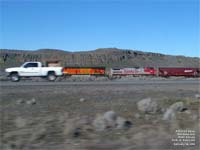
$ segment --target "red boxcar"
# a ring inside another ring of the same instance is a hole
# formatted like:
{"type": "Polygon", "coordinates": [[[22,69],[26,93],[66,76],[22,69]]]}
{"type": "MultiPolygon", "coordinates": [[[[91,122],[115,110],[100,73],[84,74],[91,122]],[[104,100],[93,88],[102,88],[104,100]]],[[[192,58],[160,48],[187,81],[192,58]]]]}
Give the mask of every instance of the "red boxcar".
{"type": "Polygon", "coordinates": [[[196,77],[200,76],[200,68],[158,68],[159,76],[166,76],[164,77],[171,76],[183,76],[192,77],[196,77]]]}

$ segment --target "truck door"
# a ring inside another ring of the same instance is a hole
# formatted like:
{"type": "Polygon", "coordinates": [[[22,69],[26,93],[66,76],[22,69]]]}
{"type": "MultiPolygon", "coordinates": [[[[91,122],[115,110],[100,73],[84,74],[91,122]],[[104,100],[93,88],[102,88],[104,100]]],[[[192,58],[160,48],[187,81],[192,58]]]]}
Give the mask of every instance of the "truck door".
{"type": "Polygon", "coordinates": [[[23,68],[20,73],[22,76],[40,76],[40,68],[42,68],[38,66],[38,63],[30,62],[32,63],[28,63],[23,66],[23,68]]]}

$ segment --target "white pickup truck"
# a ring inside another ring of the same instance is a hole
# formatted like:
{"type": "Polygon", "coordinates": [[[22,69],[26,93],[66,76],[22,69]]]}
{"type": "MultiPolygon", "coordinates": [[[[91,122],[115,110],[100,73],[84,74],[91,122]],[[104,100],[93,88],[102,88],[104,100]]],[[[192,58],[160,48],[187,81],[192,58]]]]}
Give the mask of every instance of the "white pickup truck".
{"type": "Polygon", "coordinates": [[[41,62],[25,62],[21,67],[9,68],[5,69],[5,71],[8,75],[10,77],[11,81],[15,82],[19,81],[21,77],[48,77],[46,78],[50,81],[55,81],[57,77],[62,75],[62,67],[43,67],[41,62]]]}

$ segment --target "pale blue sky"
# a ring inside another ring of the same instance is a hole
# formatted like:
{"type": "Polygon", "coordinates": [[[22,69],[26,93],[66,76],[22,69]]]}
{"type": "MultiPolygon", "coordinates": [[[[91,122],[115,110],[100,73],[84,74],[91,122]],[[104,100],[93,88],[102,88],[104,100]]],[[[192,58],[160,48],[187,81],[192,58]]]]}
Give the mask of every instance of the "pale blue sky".
{"type": "Polygon", "coordinates": [[[55,48],[70,51],[93,50],[99,48],[103,48],[114,47],[118,48],[148,51],[176,55],[199,56],[200,45],[198,41],[199,40],[199,29],[198,25],[199,21],[199,0],[106,0],[33,0],[0,0],[0,27],[1,31],[0,40],[0,48],[34,50],[44,48],[55,48]]]}

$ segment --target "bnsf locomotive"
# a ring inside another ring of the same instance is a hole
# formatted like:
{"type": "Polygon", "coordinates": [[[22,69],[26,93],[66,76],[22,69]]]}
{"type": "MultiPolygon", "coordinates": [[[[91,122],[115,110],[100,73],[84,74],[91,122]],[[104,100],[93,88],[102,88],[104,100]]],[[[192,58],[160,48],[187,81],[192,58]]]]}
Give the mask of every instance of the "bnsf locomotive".
{"type": "Polygon", "coordinates": [[[113,69],[111,67],[110,72],[110,76],[124,76],[131,75],[135,76],[142,75],[157,75],[157,70],[151,67],[147,67],[145,68],[129,68],[113,69]]]}
{"type": "Polygon", "coordinates": [[[106,75],[106,68],[104,67],[64,67],[62,70],[63,74],[66,75],[70,76],[71,75],[106,75]]]}

